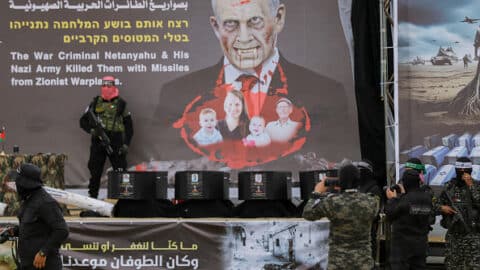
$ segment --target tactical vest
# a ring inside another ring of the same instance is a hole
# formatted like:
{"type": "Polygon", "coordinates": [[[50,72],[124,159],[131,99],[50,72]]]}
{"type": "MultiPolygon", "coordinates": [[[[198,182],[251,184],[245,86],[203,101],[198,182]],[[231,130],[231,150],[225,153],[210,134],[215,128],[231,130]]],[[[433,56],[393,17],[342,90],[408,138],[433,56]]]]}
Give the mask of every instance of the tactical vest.
{"type": "Polygon", "coordinates": [[[115,132],[125,132],[125,127],[123,123],[123,112],[125,107],[126,106],[122,105],[122,101],[120,98],[116,98],[111,101],[104,101],[102,97],[97,97],[95,104],[94,103],[95,109],[95,114],[98,115],[99,119],[106,131],[115,132]]]}
{"type": "Polygon", "coordinates": [[[451,233],[466,234],[471,232],[472,230],[476,232],[480,232],[480,227],[478,224],[480,220],[478,210],[475,206],[473,202],[472,195],[466,185],[459,187],[454,184],[455,179],[452,179],[447,185],[444,192],[448,193],[454,205],[457,209],[459,213],[452,215],[444,215],[440,223],[442,227],[447,228],[451,233]],[[458,215],[462,217],[464,223],[462,223],[458,215]]]}

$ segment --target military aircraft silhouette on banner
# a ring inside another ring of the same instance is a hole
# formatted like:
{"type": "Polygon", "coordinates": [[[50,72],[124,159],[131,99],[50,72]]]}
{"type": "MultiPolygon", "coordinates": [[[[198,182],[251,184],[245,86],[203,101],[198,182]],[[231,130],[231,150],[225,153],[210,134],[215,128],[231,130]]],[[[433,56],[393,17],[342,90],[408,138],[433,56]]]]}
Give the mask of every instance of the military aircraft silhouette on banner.
{"type": "Polygon", "coordinates": [[[470,18],[467,16],[466,15],[463,21],[459,21],[462,22],[464,22],[469,24],[473,24],[477,22],[478,21],[480,21],[480,19],[476,19],[470,18]]]}

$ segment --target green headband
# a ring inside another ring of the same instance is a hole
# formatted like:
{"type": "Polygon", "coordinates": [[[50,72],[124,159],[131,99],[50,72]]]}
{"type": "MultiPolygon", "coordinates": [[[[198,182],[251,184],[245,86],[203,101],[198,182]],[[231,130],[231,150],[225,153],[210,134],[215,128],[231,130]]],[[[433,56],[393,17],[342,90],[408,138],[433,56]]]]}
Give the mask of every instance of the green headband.
{"type": "Polygon", "coordinates": [[[414,169],[422,171],[424,174],[425,172],[425,165],[421,164],[412,163],[410,162],[406,162],[405,165],[405,167],[414,169]]]}

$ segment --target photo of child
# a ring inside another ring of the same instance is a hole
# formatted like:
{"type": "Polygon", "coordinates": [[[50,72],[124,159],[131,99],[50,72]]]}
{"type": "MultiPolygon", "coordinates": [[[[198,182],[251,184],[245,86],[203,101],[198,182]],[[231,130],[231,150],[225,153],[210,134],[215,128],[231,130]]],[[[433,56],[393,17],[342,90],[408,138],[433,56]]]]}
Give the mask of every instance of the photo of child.
{"type": "Polygon", "coordinates": [[[200,130],[196,132],[193,138],[200,146],[205,146],[222,142],[223,140],[222,136],[216,127],[217,123],[216,112],[211,108],[205,108],[200,111],[199,120],[200,130]]]}
{"type": "Polygon", "coordinates": [[[259,116],[255,116],[250,119],[249,129],[250,133],[247,137],[242,140],[243,144],[248,147],[261,147],[268,146],[271,142],[271,140],[269,136],[265,131],[265,121],[263,117],[259,116]]]}

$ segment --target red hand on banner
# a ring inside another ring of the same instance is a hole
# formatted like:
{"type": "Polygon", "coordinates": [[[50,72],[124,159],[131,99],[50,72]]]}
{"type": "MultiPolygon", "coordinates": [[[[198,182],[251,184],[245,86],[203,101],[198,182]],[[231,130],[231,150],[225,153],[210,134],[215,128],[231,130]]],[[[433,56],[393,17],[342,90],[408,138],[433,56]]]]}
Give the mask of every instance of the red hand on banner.
{"type": "Polygon", "coordinates": [[[238,81],[242,82],[242,87],[241,92],[250,91],[253,87],[258,81],[258,79],[257,77],[253,75],[249,75],[243,74],[238,77],[237,80],[238,81]]]}
{"type": "Polygon", "coordinates": [[[248,114],[251,118],[253,116],[252,113],[255,112],[259,111],[259,108],[254,108],[257,104],[253,101],[251,97],[251,93],[250,93],[254,86],[258,81],[258,79],[256,76],[243,74],[238,77],[237,80],[238,81],[242,82],[242,86],[241,91],[243,93],[247,106],[248,114]]]}

